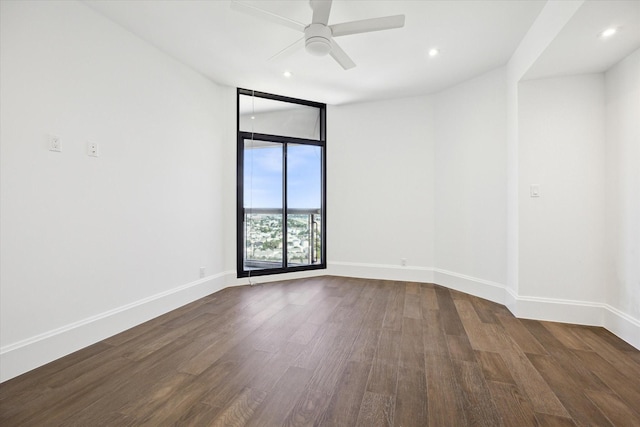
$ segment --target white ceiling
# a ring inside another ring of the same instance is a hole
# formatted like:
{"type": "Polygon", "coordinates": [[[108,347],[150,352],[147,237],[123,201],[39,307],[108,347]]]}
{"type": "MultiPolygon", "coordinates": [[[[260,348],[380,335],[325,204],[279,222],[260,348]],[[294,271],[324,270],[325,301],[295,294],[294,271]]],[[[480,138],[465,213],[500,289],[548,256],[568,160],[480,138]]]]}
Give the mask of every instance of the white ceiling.
{"type": "Polygon", "coordinates": [[[577,11],[558,36],[552,42],[525,75],[526,79],[543,78],[553,76],[603,72],[635,50],[640,47],[640,0],[609,0],[607,1],[588,1],[577,11]],[[612,27],[619,28],[619,33],[609,39],[604,39],[598,36],[604,30],[612,27]]]}
{"type": "MultiPolygon", "coordinates": [[[[301,37],[299,32],[231,10],[229,0],[85,0],[90,7],[216,82],[235,87],[240,87],[333,104],[338,104],[433,93],[505,64],[543,8],[546,0],[460,0],[452,1],[412,0],[334,0],[329,24],[397,14],[406,14],[405,28],[372,33],[345,36],[336,39],[358,66],[345,72],[331,57],[313,57],[302,49],[287,58],[267,61],[275,54],[301,37]],[[431,59],[426,52],[433,47],[440,48],[441,55],[431,59]],[[294,75],[287,79],[281,74],[287,69],[294,75]]],[[[245,2],[306,24],[310,22],[312,13],[307,0],[272,1],[268,0],[246,0],[245,2]]],[[[548,58],[544,73],[560,58],[572,64],[561,52],[566,46],[559,45],[556,53],[548,58]]],[[[624,33],[631,34],[638,23],[626,23],[624,33]]],[[[634,0],[620,3],[639,3],[634,0]]]]}

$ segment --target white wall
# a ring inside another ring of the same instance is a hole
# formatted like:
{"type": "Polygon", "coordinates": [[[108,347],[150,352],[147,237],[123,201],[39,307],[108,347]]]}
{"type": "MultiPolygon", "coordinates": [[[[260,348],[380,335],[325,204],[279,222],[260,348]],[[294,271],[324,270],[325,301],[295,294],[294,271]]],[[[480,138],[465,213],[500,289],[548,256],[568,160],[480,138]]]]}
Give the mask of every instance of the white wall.
{"type": "Polygon", "coordinates": [[[1,2],[1,62],[0,66],[1,174],[0,354],[3,380],[220,288],[219,273],[224,272],[221,154],[222,134],[219,87],[77,2],[20,2],[1,2]],[[47,151],[46,134],[60,136],[63,152],[47,151]],[[86,141],[99,142],[100,158],[86,156],[86,141]],[[205,266],[207,278],[199,280],[200,266],[205,266]]]}
{"type": "Polygon", "coordinates": [[[541,12],[511,57],[507,65],[507,163],[507,281],[508,297],[506,303],[511,310],[516,310],[515,299],[519,291],[519,194],[519,163],[518,98],[518,83],[549,45],[554,40],[583,4],[584,0],[550,1],[545,4],[541,12]]]}
{"type": "Polygon", "coordinates": [[[504,68],[500,68],[435,95],[435,244],[436,252],[435,265],[438,269],[464,276],[476,281],[487,282],[499,288],[504,286],[506,279],[506,177],[507,171],[506,132],[506,74],[504,68]]]}
{"type": "Polygon", "coordinates": [[[640,322],[640,49],[636,51],[606,72],[605,77],[606,149],[606,178],[605,183],[607,216],[606,220],[607,234],[606,244],[608,275],[606,290],[606,302],[616,309],[640,322]]]}
{"type": "Polygon", "coordinates": [[[574,301],[589,302],[603,301],[606,278],[603,261],[605,257],[604,242],[605,237],[604,218],[604,83],[602,74],[591,74],[520,82],[519,87],[519,244],[520,261],[519,295],[574,301]],[[540,184],[541,195],[537,198],[530,197],[530,184],[540,184]]]}
{"type": "Polygon", "coordinates": [[[410,272],[415,279],[429,278],[434,259],[433,140],[433,118],[432,103],[428,96],[341,106],[330,106],[328,110],[327,151],[328,198],[327,203],[328,249],[328,261],[333,273],[368,275],[373,270],[382,277],[393,273],[388,270],[400,269],[401,259],[406,258],[408,267],[392,272],[399,275],[410,272]],[[368,272],[358,268],[370,268],[368,272]]]}

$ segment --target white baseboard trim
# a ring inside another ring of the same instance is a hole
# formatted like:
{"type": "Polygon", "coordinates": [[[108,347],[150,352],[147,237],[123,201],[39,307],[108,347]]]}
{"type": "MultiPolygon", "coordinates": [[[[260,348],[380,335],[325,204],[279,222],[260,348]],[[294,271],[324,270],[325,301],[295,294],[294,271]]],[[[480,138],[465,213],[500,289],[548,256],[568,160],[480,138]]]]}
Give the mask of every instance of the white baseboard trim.
{"type": "Polygon", "coordinates": [[[86,347],[144,322],[227,287],[231,277],[235,278],[235,270],[210,276],[90,317],[0,348],[0,383],[8,380],[80,349],[86,347]]]}
{"type": "Polygon", "coordinates": [[[611,332],[637,349],[640,350],[640,320],[636,319],[617,309],[607,304],[604,305],[603,327],[611,332]]]}
{"type": "Polygon", "coordinates": [[[607,304],[582,301],[523,296],[514,296],[510,290],[510,295],[514,302],[512,306],[506,305],[516,317],[520,318],[603,327],[631,345],[640,350],[640,321],[607,304]]]}
{"type": "Polygon", "coordinates": [[[327,274],[344,277],[352,277],[370,279],[400,281],[408,281],[426,283],[433,283],[433,269],[425,267],[388,265],[345,262],[328,262],[327,274]]]}
{"type": "Polygon", "coordinates": [[[434,283],[452,289],[492,301],[504,305],[505,301],[506,289],[504,285],[495,282],[461,274],[441,269],[434,268],[434,283]]]}
{"type": "MultiPolygon", "coordinates": [[[[607,304],[526,296],[520,296],[511,290],[498,283],[437,268],[340,262],[329,262],[327,270],[316,270],[272,276],[259,276],[252,279],[255,284],[328,275],[385,280],[433,283],[506,305],[516,317],[603,327],[640,350],[640,321],[607,304]]],[[[225,271],[143,299],[39,335],[0,348],[0,383],[156,317],[203,297],[228,287],[249,284],[248,278],[238,279],[235,271],[225,271]]]]}
{"type": "Polygon", "coordinates": [[[515,305],[512,311],[515,316],[520,318],[578,324],[583,325],[602,326],[603,304],[583,301],[526,296],[519,295],[515,297],[515,305]]]}
{"type": "Polygon", "coordinates": [[[452,272],[441,269],[428,267],[402,266],[356,263],[340,262],[333,262],[328,265],[328,273],[338,276],[401,281],[409,281],[423,283],[433,283],[493,301],[501,304],[505,303],[505,287],[498,283],[452,272]]]}

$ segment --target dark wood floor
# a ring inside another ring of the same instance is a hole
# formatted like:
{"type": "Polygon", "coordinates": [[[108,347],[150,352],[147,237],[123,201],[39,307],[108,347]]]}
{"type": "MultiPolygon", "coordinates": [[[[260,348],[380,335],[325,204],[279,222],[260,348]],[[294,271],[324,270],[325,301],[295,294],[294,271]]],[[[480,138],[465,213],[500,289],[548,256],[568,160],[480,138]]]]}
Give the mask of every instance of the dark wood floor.
{"type": "Polygon", "coordinates": [[[503,426],[640,426],[640,352],[601,328],[515,319],[504,306],[434,285],[327,277],[226,289],[0,385],[0,426],[75,426],[182,425],[205,426],[463,426],[468,425],[503,426]]]}

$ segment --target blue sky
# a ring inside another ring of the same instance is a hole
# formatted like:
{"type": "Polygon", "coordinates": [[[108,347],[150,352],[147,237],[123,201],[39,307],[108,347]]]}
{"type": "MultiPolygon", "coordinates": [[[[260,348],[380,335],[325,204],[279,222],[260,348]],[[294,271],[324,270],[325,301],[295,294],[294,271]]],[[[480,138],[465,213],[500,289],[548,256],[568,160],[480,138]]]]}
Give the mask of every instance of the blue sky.
{"type": "MultiPolygon", "coordinates": [[[[270,143],[265,147],[265,142],[260,142],[260,148],[245,150],[244,171],[244,203],[246,208],[282,208],[282,144],[270,143]]],[[[289,144],[287,160],[288,164],[288,208],[294,208],[319,209],[321,202],[321,147],[289,144]]]]}

